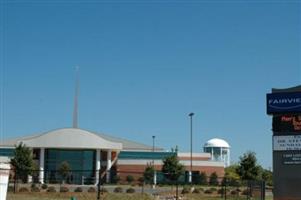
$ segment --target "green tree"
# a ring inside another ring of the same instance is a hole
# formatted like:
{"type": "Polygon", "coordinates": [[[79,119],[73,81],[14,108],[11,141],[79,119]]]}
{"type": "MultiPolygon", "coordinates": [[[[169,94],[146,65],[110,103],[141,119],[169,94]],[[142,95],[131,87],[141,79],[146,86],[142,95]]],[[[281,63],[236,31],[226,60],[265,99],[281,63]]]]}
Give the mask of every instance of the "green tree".
{"type": "Polygon", "coordinates": [[[265,169],[263,169],[262,174],[262,180],[264,180],[268,186],[273,186],[273,174],[272,174],[273,172],[269,170],[265,169]]]}
{"type": "Polygon", "coordinates": [[[161,172],[162,171],[163,173],[165,178],[173,182],[174,182],[178,181],[179,177],[184,173],[184,166],[181,164],[179,162],[176,154],[172,154],[174,155],[167,157],[163,160],[163,164],[161,172]]]}
{"type": "Polygon", "coordinates": [[[237,169],[237,172],[242,180],[257,180],[260,172],[260,166],[257,165],[257,161],[256,154],[253,152],[248,152],[239,158],[241,159],[240,160],[239,165],[237,169]]]}
{"type": "Polygon", "coordinates": [[[34,163],[32,155],[32,152],[30,148],[26,147],[26,145],[22,143],[19,144],[19,145],[15,147],[15,149],[13,157],[11,160],[11,164],[14,168],[15,169],[17,178],[20,178],[23,182],[27,182],[28,175],[32,175],[34,168],[34,163]]]}
{"type": "Polygon", "coordinates": [[[66,181],[66,180],[69,176],[71,169],[71,168],[68,162],[67,161],[63,161],[60,165],[58,171],[61,176],[62,176],[63,180],[63,182],[66,181]]]}
{"type": "Polygon", "coordinates": [[[218,176],[216,172],[214,172],[210,175],[209,180],[209,184],[215,186],[217,186],[219,184],[218,180],[218,176]]]}
{"type": "Polygon", "coordinates": [[[33,182],[38,183],[39,181],[39,164],[37,162],[33,162],[32,173],[31,174],[33,178],[33,182]]]}
{"type": "Polygon", "coordinates": [[[178,180],[180,176],[184,173],[184,166],[181,164],[180,164],[176,153],[172,155],[163,159],[163,165],[161,170],[165,178],[171,181],[176,183],[176,199],[178,199],[178,180]]]}
{"type": "Polygon", "coordinates": [[[145,169],[144,173],[143,174],[144,181],[149,184],[152,184],[153,183],[154,173],[154,168],[153,166],[148,164],[146,168],[145,169]]]}
{"type": "Polygon", "coordinates": [[[228,167],[225,168],[225,174],[222,182],[223,186],[225,184],[232,186],[239,186],[240,184],[240,177],[238,173],[237,172],[239,166],[236,164],[237,165],[232,165],[228,167]]]}

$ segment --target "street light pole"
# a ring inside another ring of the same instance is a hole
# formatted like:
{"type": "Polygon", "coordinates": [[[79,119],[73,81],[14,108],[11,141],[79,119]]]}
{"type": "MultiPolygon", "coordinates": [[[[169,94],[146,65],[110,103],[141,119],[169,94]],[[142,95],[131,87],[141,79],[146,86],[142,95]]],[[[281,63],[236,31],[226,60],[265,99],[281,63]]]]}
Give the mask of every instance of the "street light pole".
{"type": "Polygon", "coordinates": [[[191,113],[189,114],[190,120],[190,168],[189,177],[189,181],[191,184],[192,186],[192,140],[193,142],[192,137],[192,131],[193,133],[192,126],[193,128],[192,123],[192,118],[194,114],[195,113],[191,113]]]}
{"type": "Polygon", "coordinates": [[[152,150],[154,153],[155,149],[155,136],[152,136],[153,140],[153,148],[152,150]]]}
{"type": "MultiPolygon", "coordinates": [[[[156,184],[156,180],[157,182],[156,177],[156,172],[155,167],[154,158],[153,156],[153,166],[154,170],[153,181],[153,188],[155,188],[156,184]]],[[[153,147],[152,152],[153,150],[153,155],[154,157],[155,148],[155,136],[154,135],[152,136],[153,142],[153,147]]]]}

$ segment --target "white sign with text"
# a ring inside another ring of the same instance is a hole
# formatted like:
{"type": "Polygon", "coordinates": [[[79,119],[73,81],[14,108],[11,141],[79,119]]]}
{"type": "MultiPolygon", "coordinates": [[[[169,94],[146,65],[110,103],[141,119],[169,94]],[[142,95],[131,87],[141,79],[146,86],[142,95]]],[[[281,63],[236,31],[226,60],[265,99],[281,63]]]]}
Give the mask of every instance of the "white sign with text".
{"type": "Polygon", "coordinates": [[[297,150],[301,150],[301,135],[287,135],[283,136],[273,136],[273,150],[276,151],[284,151],[297,150]]]}

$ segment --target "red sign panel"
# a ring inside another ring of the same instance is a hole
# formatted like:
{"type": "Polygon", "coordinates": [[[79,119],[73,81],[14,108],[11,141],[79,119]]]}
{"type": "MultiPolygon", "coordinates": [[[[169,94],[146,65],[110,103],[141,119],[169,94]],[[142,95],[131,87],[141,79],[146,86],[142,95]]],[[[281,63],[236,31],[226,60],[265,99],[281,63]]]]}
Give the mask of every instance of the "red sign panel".
{"type": "Polygon", "coordinates": [[[273,118],[273,122],[272,127],[273,125],[273,131],[276,132],[301,132],[301,115],[283,115],[279,116],[274,116],[273,118]]]}

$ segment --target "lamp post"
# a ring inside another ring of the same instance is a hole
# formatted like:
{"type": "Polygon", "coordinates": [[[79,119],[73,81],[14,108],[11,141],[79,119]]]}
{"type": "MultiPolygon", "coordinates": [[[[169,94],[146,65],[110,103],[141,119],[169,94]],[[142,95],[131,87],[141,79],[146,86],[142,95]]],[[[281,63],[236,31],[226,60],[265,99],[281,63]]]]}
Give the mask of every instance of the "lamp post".
{"type": "Polygon", "coordinates": [[[154,153],[155,149],[155,136],[154,135],[152,136],[153,142],[153,148],[152,150],[154,153]]]}
{"type": "MultiPolygon", "coordinates": [[[[156,172],[155,167],[154,158],[153,156],[153,166],[154,170],[153,181],[153,188],[155,188],[156,184],[156,180],[157,182],[156,177],[156,172]]],[[[153,142],[153,147],[152,152],[153,150],[153,155],[154,157],[155,148],[155,136],[154,135],[152,136],[153,142]]]]}
{"type": "Polygon", "coordinates": [[[189,180],[189,181],[192,186],[192,118],[194,115],[194,113],[190,113],[189,115],[190,119],[190,165],[189,180]]]}

